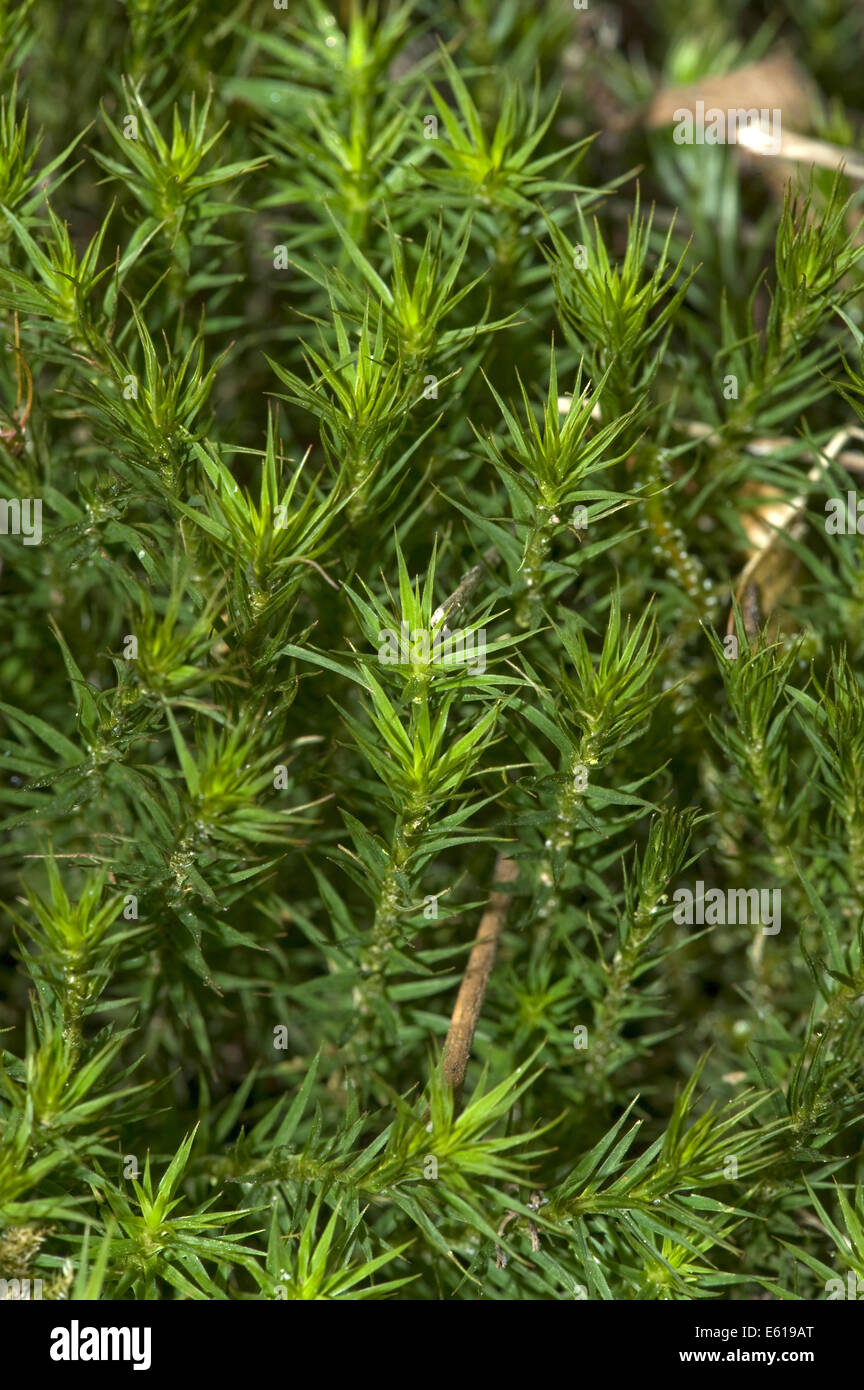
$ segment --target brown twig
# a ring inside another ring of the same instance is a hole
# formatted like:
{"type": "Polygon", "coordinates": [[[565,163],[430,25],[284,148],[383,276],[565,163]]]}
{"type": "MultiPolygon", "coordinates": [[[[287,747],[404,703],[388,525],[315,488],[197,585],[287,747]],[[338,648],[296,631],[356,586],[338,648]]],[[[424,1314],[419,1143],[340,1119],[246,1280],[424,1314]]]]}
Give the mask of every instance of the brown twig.
{"type": "Polygon", "coordinates": [[[462,577],[457,587],[438,607],[432,618],[433,626],[464,607],[473,592],[487,572],[498,564],[500,557],[497,550],[493,545],[484,554],[482,560],[462,577]]]}
{"type": "MultiPolygon", "coordinates": [[[[770,519],[766,518],[761,527],[763,538],[754,550],[733,588],[734,597],[742,607],[745,629],[750,640],[754,640],[762,619],[759,600],[759,573],[766,565],[776,549],[786,537],[798,538],[803,532],[802,514],[806,506],[810,490],[825,474],[824,460],[836,463],[844,445],[850,438],[858,440],[864,439],[864,432],[858,426],[847,426],[835,432],[806,476],[801,493],[791,500],[779,499],[772,509],[770,519]]],[[[730,610],[726,633],[734,633],[735,618],[733,606],[730,610]]]]}
{"type": "MultiPolygon", "coordinates": [[[[745,452],[761,457],[773,455],[778,449],[796,445],[802,445],[793,457],[802,458],[809,456],[811,449],[793,436],[776,435],[754,437],[741,443],[745,452]]],[[[728,443],[721,429],[698,421],[682,420],[674,421],[674,427],[692,438],[702,440],[706,445],[714,446],[728,443]]],[[[853,450],[842,450],[836,457],[836,462],[851,472],[864,472],[864,453],[853,450]]],[[[850,427],[849,437],[863,438],[854,429],[850,427]]]]}
{"type": "Polygon", "coordinates": [[[738,132],[738,143],[753,154],[787,160],[842,171],[847,177],[859,180],[864,179],[864,162],[854,149],[823,140],[811,138],[793,130],[773,131],[767,134],[758,127],[748,127],[738,132]]]}
{"type": "MultiPolygon", "coordinates": [[[[489,904],[481,919],[453,1010],[444,1049],[443,1066],[444,1078],[458,1095],[463,1085],[476,1027],[510,902],[510,892],[495,889],[491,894],[489,904]]],[[[502,852],[497,858],[494,878],[496,883],[514,883],[519,873],[517,862],[502,852]]]]}

